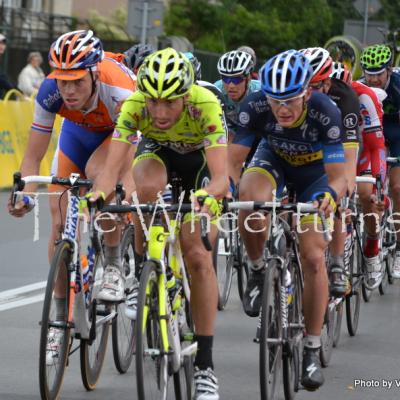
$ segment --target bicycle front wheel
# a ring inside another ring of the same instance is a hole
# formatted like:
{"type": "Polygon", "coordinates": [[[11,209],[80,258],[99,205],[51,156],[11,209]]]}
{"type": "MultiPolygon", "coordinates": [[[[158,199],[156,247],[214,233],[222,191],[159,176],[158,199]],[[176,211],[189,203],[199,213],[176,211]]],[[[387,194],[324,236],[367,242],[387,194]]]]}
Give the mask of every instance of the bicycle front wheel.
{"type": "MultiPolygon", "coordinates": [[[[80,352],[80,356],[81,376],[83,384],[88,391],[95,389],[104,363],[110,328],[110,321],[108,321],[107,317],[112,310],[112,307],[106,304],[97,304],[96,300],[91,297],[92,301],[88,306],[89,320],[92,324],[92,329],[95,329],[95,337],[93,340],[81,339],[80,352]]],[[[93,275],[96,276],[96,271],[102,261],[100,256],[96,256],[93,275]]],[[[94,286],[92,283],[91,290],[93,291],[94,286]]]]}
{"type": "Polygon", "coordinates": [[[321,344],[320,359],[322,367],[327,367],[330,361],[332,353],[333,348],[334,334],[335,310],[335,305],[330,301],[328,304],[325,315],[324,321],[321,332],[321,344]]]}
{"type": "MultiPolygon", "coordinates": [[[[112,343],[114,363],[117,369],[120,373],[126,373],[131,364],[135,349],[135,321],[127,317],[125,312],[126,306],[124,301],[117,306],[117,315],[112,324],[112,343]]],[[[133,225],[128,225],[124,231],[121,242],[122,266],[123,272],[125,279],[125,296],[127,296],[133,288],[136,279],[135,274],[134,243],[134,229],[133,225]]]]}
{"type": "Polygon", "coordinates": [[[271,400],[275,398],[277,382],[281,371],[282,347],[281,300],[280,292],[281,286],[281,275],[276,261],[272,260],[267,266],[265,274],[261,313],[260,330],[260,344],[259,363],[261,398],[271,400]]]}
{"type": "Polygon", "coordinates": [[[42,314],[39,353],[39,377],[41,398],[44,400],[50,400],[57,399],[61,388],[68,357],[71,339],[70,327],[68,323],[68,309],[71,301],[69,293],[69,276],[68,267],[71,261],[72,251],[70,243],[66,241],[61,241],[56,247],[54,255],[51,264],[47,282],[42,314]]]}
{"type": "Polygon", "coordinates": [[[143,265],[140,281],[140,285],[138,299],[136,333],[136,376],[138,396],[139,400],[156,400],[173,398],[173,385],[169,385],[169,378],[171,374],[168,368],[168,349],[164,349],[162,343],[159,307],[160,302],[158,281],[159,277],[157,264],[152,261],[146,261],[143,265]]]}
{"type": "Polygon", "coordinates": [[[354,242],[349,265],[350,269],[350,278],[351,289],[350,293],[346,295],[346,319],[348,331],[350,336],[355,336],[358,326],[360,309],[361,297],[361,289],[362,273],[360,264],[362,259],[362,254],[359,246],[357,241],[354,242]]]}
{"type": "Polygon", "coordinates": [[[343,309],[344,309],[343,305],[343,301],[341,301],[335,308],[335,313],[334,330],[333,343],[333,347],[337,347],[339,343],[341,334],[342,321],[343,317],[343,309]]]}
{"type": "Polygon", "coordinates": [[[233,232],[228,233],[218,232],[217,240],[213,252],[213,263],[217,278],[219,291],[218,302],[218,310],[222,311],[225,309],[229,296],[232,282],[234,258],[233,241],[233,232]]]}

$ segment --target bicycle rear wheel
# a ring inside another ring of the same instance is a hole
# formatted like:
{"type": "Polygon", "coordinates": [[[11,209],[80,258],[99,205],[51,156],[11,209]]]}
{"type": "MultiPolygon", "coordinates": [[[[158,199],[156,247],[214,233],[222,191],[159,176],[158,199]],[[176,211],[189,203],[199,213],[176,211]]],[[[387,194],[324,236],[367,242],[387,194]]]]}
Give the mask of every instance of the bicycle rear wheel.
{"type": "Polygon", "coordinates": [[[229,296],[232,282],[234,258],[234,250],[232,244],[233,232],[229,233],[230,232],[225,233],[219,231],[217,237],[216,244],[213,250],[213,261],[218,283],[218,310],[222,311],[225,309],[229,296]]]}
{"type": "Polygon", "coordinates": [[[143,265],[140,281],[140,285],[138,299],[136,333],[136,375],[138,398],[141,400],[155,400],[173,398],[173,394],[172,385],[169,385],[169,378],[171,374],[168,367],[168,349],[164,349],[162,343],[160,322],[159,307],[160,301],[158,283],[159,276],[157,264],[153,261],[146,261],[143,265]]]}
{"type": "Polygon", "coordinates": [[[68,308],[71,301],[69,293],[69,274],[68,267],[71,261],[72,251],[70,243],[66,241],[61,241],[56,247],[51,264],[47,282],[42,314],[39,353],[39,378],[41,398],[44,400],[50,400],[57,399],[61,388],[68,357],[71,339],[70,327],[68,323],[68,308]],[[56,300],[65,299],[65,306],[62,319],[56,317],[56,300]],[[61,286],[56,288],[56,282],[63,282],[61,286]],[[57,333],[59,341],[55,342],[55,334],[57,333]],[[59,346],[52,348],[58,342],[59,346]],[[51,339],[48,335],[52,335],[51,339]]]}
{"type": "Polygon", "coordinates": [[[281,274],[276,261],[272,260],[267,266],[265,274],[261,313],[260,330],[260,344],[259,363],[261,399],[271,400],[275,398],[277,382],[281,371],[282,351],[282,334],[281,311],[281,297],[280,293],[281,285],[281,274]]]}
{"type": "MultiPolygon", "coordinates": [[[[135,321],[128,318],[125,314],[125,301],[117,305],[117,314],[112,323],[112,343],[114,363],[117,369],[120,373],[126,373],[131,364],[135,349],[135,321]]],[[[134,228],[132,225],[128,225],[125,229],[121,241],[122,268],[125,278],[125,296],[129,293],[134,283],[135,277],[134,240],[134,228]]]]}
{"type": "MultiPolygon", "coordinates": [[[[96,300],[91,295],[91,299],[88,309],[89,320],[92,325],[92,327],[95,331],[95,337],[93,340],[81,339],[80,352],[80,358],[81,376],[84,387],[89,391],[94,390],[97,384],[104,363],[110,328],[110,321],[105,320],[112,310],[112,306],[107,304],[97,304],[96,300]]],[[[102,259],[98,254],[95,259],[93,276],[96,276],[96,271],[100,266],[102,259]]],[[[93,293],[93,281],[90,289],[93,293]]]]}
{"type": "Polygon", "coordinates": [[[360,309],[361,299],[361,283],[362,277],[361,264],[362,254],[357,241],[354,241],[349,265],[350,269],[350,276],[349,276],[351,287],[351,291],[346,297],[346,319],[348,331],[350,336],[354,336],[356,334],[358,326],[360,309]]]}

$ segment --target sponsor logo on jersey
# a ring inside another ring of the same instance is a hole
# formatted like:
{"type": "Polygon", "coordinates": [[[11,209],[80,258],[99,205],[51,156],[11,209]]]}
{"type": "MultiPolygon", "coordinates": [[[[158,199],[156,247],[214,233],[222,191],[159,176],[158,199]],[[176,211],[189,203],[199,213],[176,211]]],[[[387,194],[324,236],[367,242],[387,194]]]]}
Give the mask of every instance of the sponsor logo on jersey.
{"type": "Polygon", "coordinates": [[[240,123],[244,125],[245,125],[249,122],[250,118],[249,114],[248,113],[243,111],[239,113],[239,117],[238,118],[240,123]]]}
{"type": "Polygon", "coordinates": [[[334,126],[330,128],[327,133],[328,138],[335,140],[339,138],[341,134],[340,133],[340,128],[338,126],[334,126]]]}
{"type": "Polygon", "coordinates": [[[320,111],[316,110],[311,108],[309,112],[309,116],[313,119],[317,120],[318,121],[324,126],[328,125],[330,123],[331,119],[331,118],[320,111]]]}
{"type": "Polygon", "coordinates": [[[343,119],[343,123],[346,128],[349,129],[356,127],[358,122],[358,116],[354,113],[348,113],[343,119]]]}

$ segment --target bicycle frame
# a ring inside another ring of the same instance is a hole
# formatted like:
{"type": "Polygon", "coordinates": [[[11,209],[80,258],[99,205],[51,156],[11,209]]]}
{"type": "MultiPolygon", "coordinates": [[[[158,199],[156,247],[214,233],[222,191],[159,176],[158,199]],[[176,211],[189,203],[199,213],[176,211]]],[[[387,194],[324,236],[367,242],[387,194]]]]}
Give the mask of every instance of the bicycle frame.
{"type": "MultiPolygon", "coordinates": [[[[149,238],[147,244],[148,259],[156,262],[160,266],[160,271],[158,285],[160,325],[162,345],[165,352],[171,353],[172,349],[172,364],[174,372],[178,371],[185,356],[191,355],[195,353],[197,349],[197,343],[194,343],[183,349],[181,346],[179,330],[177,318],[172,317],[167,319],[163,318],[165,316],[172,316],[171,302],[168,297],[167,278],[166,280],[167,268],[165,264],[166,249],[168,245],[168,260],[175,277],[182,277],[183,290],[188,301],[190,301],[190,292],[188,279],[184,265],[182,254],[179,241],[179,222],[176,216],[169,220],[170,231],[167,231],[163,225],[159,214],[149,229],[149,238]]],[[[147,320],[147,314],[145,314],[142,328],[144,332],[147,320]]]]}

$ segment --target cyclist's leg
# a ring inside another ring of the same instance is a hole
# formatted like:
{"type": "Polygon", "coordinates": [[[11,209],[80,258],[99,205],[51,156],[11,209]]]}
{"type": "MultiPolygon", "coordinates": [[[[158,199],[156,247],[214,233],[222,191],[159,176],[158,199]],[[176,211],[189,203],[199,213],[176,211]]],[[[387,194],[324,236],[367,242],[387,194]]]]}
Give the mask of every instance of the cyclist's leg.
{"type": "MultiPolygon", "coordinates": [[[[249,259],[252,272],[248,280],[246,289],[243,299],[243,306],[247,315],[254,317],[258,316],[261,304],[265,267],[264,253],[265,241],[267,237],[267,228],[269,217],[265,217],[264,214],[241,211],[239,213],[239,224],[240,234],[246,248],[249,259]]],[[[273,198],[273,190],[278,191],[278,196],[282,192],[283,186],[283,173],[279,165],[279,161],[269,149],[267,141],[262,140],[251,162],[241,178],[239,190],[239,197],[241,201],[271,201],[273,198]]]]}
{"type": "MultiPolygon", "coordinates": [[[[325,258],[325,253],[327,245],[321,232],[322,230],[319,219],[316,214],[303,217],[300,222],[299,243],[300,254],[304,276],[303,307],[305,321],[306,333],[307,333],[303,358],[302,384],[307,388],[312,390],[317,388],[323,384],[324,380],[321,368],[319,353],[321,344],[321,330],[328,301],[328,282],[325,258]]],[[[303,185],[298,179],[294,184],[298,197],[298,201],[305,202],[310,201],[314,193],[327,191],[328,185],[327,178],[322,168],[315,166],[312,169],[309,167],[302,168],[304,172],[298,171],[302,176],[319,177],[314,182],[308,185],[303,185]]]]}
{"type": "MultiPolygon", "coordinates": [[[[343,258],[344,252],[344,244],[346,237],[346,229],[343,229],[342,218],[336,218],[334,222],[334,230],[332,234],[332,241],[330,245],[330,274],[331,294],[340,297],[345,294],[348,286],[348,281],[344,273],[344,262],[343,258]]],[[[353,193],[355,185],[355,181],[357,166],[358,143],[345,143],[345,167],[346,179],[348,183],[348,190],[349,194],[353,193]]]]}

